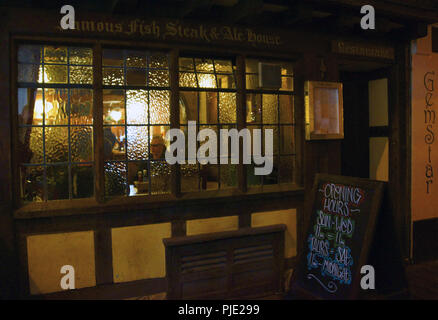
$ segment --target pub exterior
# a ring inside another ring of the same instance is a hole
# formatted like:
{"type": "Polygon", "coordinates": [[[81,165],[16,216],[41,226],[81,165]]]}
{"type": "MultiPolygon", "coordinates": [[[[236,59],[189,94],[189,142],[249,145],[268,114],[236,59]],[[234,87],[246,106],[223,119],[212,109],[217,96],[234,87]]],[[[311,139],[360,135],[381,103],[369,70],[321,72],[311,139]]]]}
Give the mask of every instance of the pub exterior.
{"type": "MultiPolygon", "coordinates": [[[[317,172],[387,181],[387,201],[405,264],[413,262],[411,202],[411,41],[427,35],[427,26],[438,20],[437,8],[429,0],[417,7],[409,5],[410,1],[375,2],[377,30],[360,30],[360,5],[345,1],[309,1],[306,5],[288,8],[305,11],[312,22],[301,21],[295,14],[296,24],[279,26],[212,18],[196,19],[188,17],[143,15],[132,8],[123,14],[110,14],[111,10],[91,12],[77,5],[75,30],[62,30],[59,9],[3,7],[1,13],[0,105],[2,112],[0,131],[0,231],[2,263],[0,285],[2,298],[70,299],[181,298],[250,298],[284,293],[302,245],[307,199],[317,172]],[[163,157],[164,150],[170,146],[165,133],[172,127],[187,132],[190,121],[197,121],[197,129],[273,129],[273,172],[265,176],[254,175],[255,164],[167,164],[163,157]],[[334,139],[307,139],[306,132],[310,120],[306,117],[307,81],[341,83],[343,92],[343,137],[334,139]],[[75,290],[62,290],[62,266],[72,266],[75,274],[75,290]],[[278,87],[270,86],[263,66],[279,67],[278,87]],[[218,249],[205,253],[202,244],[209,242],[218,249]],[[341,13],[353,18],[348,23],[339,18],[341,13]]],[[[271,13],[278,9],[269,1],[264,1],[265,8],[274,8],[271,13]]]]}

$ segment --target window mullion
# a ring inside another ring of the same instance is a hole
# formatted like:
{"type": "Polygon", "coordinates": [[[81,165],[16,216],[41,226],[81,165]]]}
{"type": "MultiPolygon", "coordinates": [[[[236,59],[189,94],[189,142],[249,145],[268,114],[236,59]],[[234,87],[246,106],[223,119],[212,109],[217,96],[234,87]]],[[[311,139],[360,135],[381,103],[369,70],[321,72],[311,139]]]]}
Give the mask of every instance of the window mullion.
{"type": "Polygon", "coordinates": [[[103,107],[103,88],[102,83],[103,79],[102,72],[103,74],[102,65],[102,48],[100,43],[96,43],[93,48],[93,120],[94,152],[95,174],[95,197],[98,202],[104,202],[104,165],[103,156],[104,152],[103,107]]]}
{"type": "MultiPolygon", "coordinates": [[[[237,128],[239,131],[246,127],[246,88],[245,65],[245,59],[243,55],[238,55],[236,63],[236,71],[237,75],[236,79],[237,97],[236,95],[237,113],[236,117],[237,123],[237,128]]],[[[239,138],[239,161],[237,173],[238,173],[238,187],[241,192],[247,192],[247,181],[246,166],[243,162],[243,153],[246,148],[243,143],[239,138]]]]}
{"type": "MultiPolygon", "coordinates": [[[[170,79],[170,128],[179,128],[180,126],[179,96],[179,52],[177,49],[173,49],[170,53],[169,65],[170,79]]],[[[177,197],[181,195],[181,177],[180,166],[177,162],[173,165],[171,165],[171,194],[177,197]]]]}

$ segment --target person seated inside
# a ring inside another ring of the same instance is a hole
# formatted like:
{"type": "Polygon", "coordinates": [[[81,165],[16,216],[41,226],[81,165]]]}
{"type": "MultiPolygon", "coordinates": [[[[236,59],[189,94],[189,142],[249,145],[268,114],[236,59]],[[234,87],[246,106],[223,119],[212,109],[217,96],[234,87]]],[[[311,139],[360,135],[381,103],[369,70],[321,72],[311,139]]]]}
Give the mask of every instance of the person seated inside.
{"type": "Polygon", "coordinates": [[[170,166],[165,160],[166,145],[164,138],[160,135],[154,135],[150,142],[150,149],[149,160],[150,158],[149,168],[147,162],[142,162],[139,164],[133,164],[135,168],[132,168],[134,173],[139,173],[133,178],[137,181],[139,179],[138,175],[141,171],[141,178],[144,182],[141,185],[137,182],[137,190],[136,194],[143,194],[151,192],[152,194],[163,193],[170,193],[170,166]],[[148,185],[144,185],[145,182],[148,185]]]}
{"type": "Polygon", "coordinates": [[[150,156],[151,160],[161,160],[165,159],[165,155],[166,149],[165,141],[163,137],[159,135],[154,135],[150,143],[150,151],[151,155],[150,156]]]}

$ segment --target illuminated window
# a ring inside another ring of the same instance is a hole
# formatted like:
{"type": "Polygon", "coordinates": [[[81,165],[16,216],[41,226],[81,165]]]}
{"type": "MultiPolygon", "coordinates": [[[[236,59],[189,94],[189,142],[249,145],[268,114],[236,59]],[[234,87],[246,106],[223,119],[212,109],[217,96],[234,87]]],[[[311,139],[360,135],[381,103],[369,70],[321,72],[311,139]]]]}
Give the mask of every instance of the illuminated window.
{"type": "MultiPolygon", "coordinates": [[[[171,166],[165,161],[165,152],[170,143],[165,137],[170,128],[171,110],[171,78],[168,53],[154,51],[104,48],[94,52],[102,56],[93,58],[93,49],[87,47],[40,45],[19,45],[17,53],[17,144],[18,176],[21,202],[34,202],[81,198],[168,194],[173,182],[177,188],[177,182],[170,179],[171,166]],[[92,63],[101,58],[102,66],[98,70],[92,63]],[[104,160],[95,164],[94,153],[104,160]],[[95,195],[93,190],[99,190],[102,184],[105,191],[95,195]],[[102,176],[101,181],[95,181],[95,176],[102,176]],[[102,75],[102,84],[96,83],[102,75]],[[97,121],[96,115],[104,117],[97,121]],[[101,140],[101,145],[94,144],[101,140]],[[95,174],[98,169],[102,174],[95,174]]],[[[234,59],[219,59],[181,56],[178,61],[180,127],[188,140],[188,121],[196,121],[196,134],[207,127],[217,133],[217,164],[201,165],[195,155],[201,144],[196,142],[195,154],[191,154],[187,143],[186,158],[195,162],[179,166],[182,192],[191,192],[237,188],[238,170],[247,170],[247,184],[251,186],[294,182],[296,157],[295,144],[293,76],[292,65],[288,63],[268,62],[281,66],[275,68],[277,89],[260,87],[260,60],[246,59],[246,70],[237,70],[234,59]],[[222,160],[220,129],[236,129],[238,113],[236,75],[238,71],[246,75],[246,110],[240,110],[247,115],[245,126],[249,129],[274,129],[274,171],[265,177],[254,175],[255,165],[231,164],[230,151],[222,160]]]]}
{"type": "MultiPolygon", "coordinates": [[[[259,60],[249,58],[246,62],[246,85],[247,89],[246,102],[246,125],[248,129],[273,129],[273,144],[274,164],[272,173],[265,176],[255,176],[253,166],[247,167],[247,177],[248,185],[262,185],[294,182],[295,155],[294,118],[294,107],[293,78],[292,65],[288,63],[275,62],[281,66],[281,87],[277,90],[267,89],[259,86],[259,60]]],[[[263,134],[263,143],[265,142],[263,134]]]]}
{"type": "MultiPolygon", "coordinates": [[[[182,57],[179,59],[180,109],[180,119],[181,129],[188,135],[188,121],[197,121],[197,131],[208,128],[216,132],[218,140],[216,145],[220,146],[219,129],[229,129],[237,127],[236,120],[237,109],[236,100],[235,68],[231,60],[182,57]]],[[[183,192],[202,190],[213,190],[237,187],[237,166],[228,159],[228,164],[186,164],[181,166],[181,187],[183,192]]],[[[220,153],[218,149],[218,163],[220,162],[220,153]]],[[[200,147],[198,141],[196,149],[200,147]]]]}
{"type": "Polygon", "coordinates": [[[153,52],[112,49],[103,49],[103,107],[104,141],[105,179],[105,191],[107,196],[170,193],[170,167],[165,160],[165,151],[168,146],[165,135],[169,129],[170,117],[170,96],[168,58],[166,54],[153,52]]]}
{"type": "Polygon", "coordinates": [[[92,50],[87,48],[23,45],[18,48],[18,151],[21,197],[22,201],[41,201],[91,197],[94,193],[93,143],[93,93],[91,87],[93,79],[92,50]]]}

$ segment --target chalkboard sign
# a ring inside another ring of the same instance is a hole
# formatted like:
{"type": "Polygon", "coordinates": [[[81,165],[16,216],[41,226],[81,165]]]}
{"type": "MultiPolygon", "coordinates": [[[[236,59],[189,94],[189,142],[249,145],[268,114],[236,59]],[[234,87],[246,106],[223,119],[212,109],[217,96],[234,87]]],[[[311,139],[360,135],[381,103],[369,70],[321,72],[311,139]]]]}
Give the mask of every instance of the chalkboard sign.
{"type": "Polygon", "coordinates": [[[305,241],[294,272],[291,283],[291,289],[294,293],[308,298],[325,299],[343,299],[356,298],[360,289],[361,267],[367,263],[376,225],[377,216],[382,202],[385,183],[358,178],[317,174],[311,197],[305,212],[307,217],[305,241]]]}

